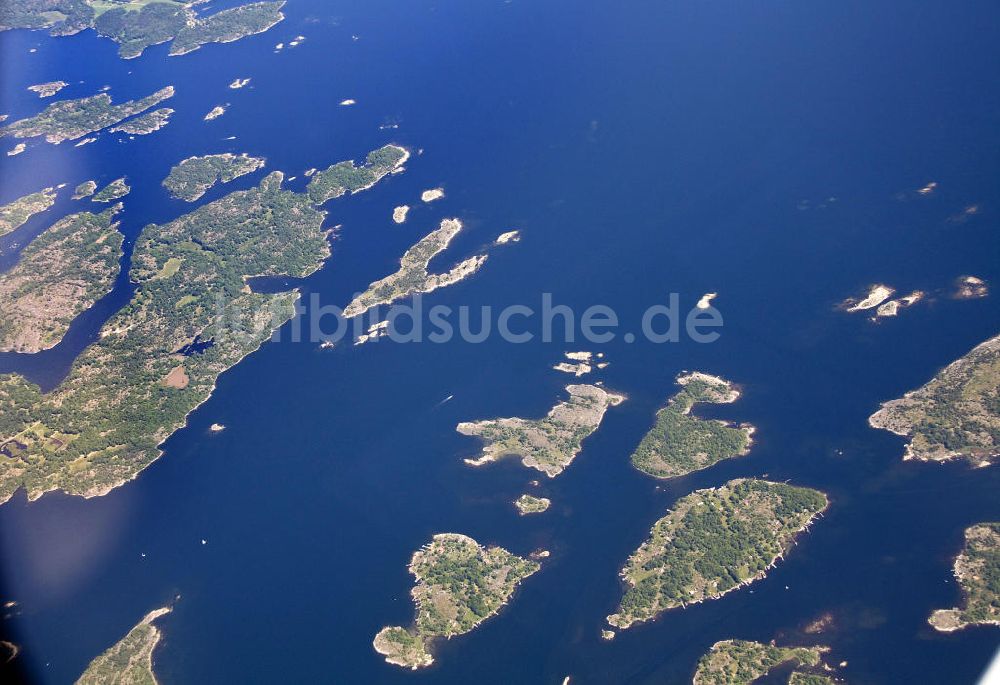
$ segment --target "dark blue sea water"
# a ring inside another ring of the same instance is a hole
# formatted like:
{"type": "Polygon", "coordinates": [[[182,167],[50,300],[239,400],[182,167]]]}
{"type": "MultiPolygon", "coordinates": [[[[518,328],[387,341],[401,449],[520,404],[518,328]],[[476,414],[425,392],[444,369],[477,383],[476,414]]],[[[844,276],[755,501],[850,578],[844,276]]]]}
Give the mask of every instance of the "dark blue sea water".
{"type": "MultiPolygon", "coordinates": [[[[171,166],[189,155],[231,151],[261,155],[303,187],[303,173],[395,141],[419,150],[405,172],[364,193],[330,203],[329,225],[342,224],[328,264],[302,287],[335,304],[393,269],[402,251],[446,216],[460,216],[467,228],[437,265],[474,253],[505,229],[521,228],[523,241],[493,253],[480,275],[427,297],[427,304],[537,305],[543,292],[577,309],[606,303],[632,331],[645,308],[678,292],[686,307],[711,290],[726,322],[715,344],[577,343],[374,344],[323,351],[308,342],[271,342],[220,378],[216,392],[165,445],[165,454],[135,481],[95,500],[50,494],[30,504],[22,493],[0,508],[2,599],[19,602],[1,630],[24,649],[7,673],[42,683],[69,683],[145,614],[179,596],[154,661],[161,682],[514,683],[676,683],[689,681],[698,657],[720,638],[826,643],[850,683],[974,683],[1000,643],[996,627],[937,635],[925,622],[930,612],[961,601],[950,571],[966,525],[1000,518],[1000,470],[901,462],[902,440],[865,424],[878,404],[916,386],[1000,328],[1000,299],[956,301],[946,297],[953,278],[972,273],[1000,286],[1000,8],[994,2],[499,2],[344,2],[289,0],[286,21],[261,36],[168,59],[163,45],[130,62],[90,32],[62,39],[20,30],[0,34],[0,112],[26,117],[44,106],[25,86],[59,78],[73,83],[57,97],[90,96],[106,83],[121,100],[175,84],[174,119],[164,130],[130,141],[108,134],[82,148],[34,143],[19,157],[0,156],[0,202],[65,181],[58,205],[3,241],[0,269],[14,263],[17,247],[74,207],[68,192],[84,179],[130,178],[121,226],[130,247],[144,224],[168,220],[190,209],[159,186],[171,166]],[[762,476],[823,489],[832,508],[766,580],[714,602],[670,613],[604,643],[599,629],[622,595],[616,572],[676,498],[738,476],[762,476]],[[544,546],[552,555],[502,612],[471,634],[437,645],[435,666],[417,674],[387,666],[370,645],[380,627],[412,620],[407,560],[433,533],[457,531],[522,554],[544,546]],[[501,415],[540,416],[557,400],[569,378],[550,369],[567,349],[603,350],[611,364],[598,378],[626,395],[565,474],[537,488],[554,502],[544,516],[519,518],[509,503],[538,475],[511,461],[476,470],[461,463],[478,445],[454,432],[456,422],[501,415]],[[627,458],[685,368],[720,374],[743,385],[743,399],[703,414],[751,423],[759,428],[751,455],[663,485],[632,470],[627,458]],[[877,281],[937,296],[878,325],[834,310],[835,303],[877,281]],[[402,227],[390,223],[391,208],[443,184],[447,199],[415,209],[402,227]],[[822,636],[802,635],[804,625],[827,613],[834,623],[822,636]],[[220,103],[231,103],[225,116],[206,124],[202,115],[220,103]],[[300,34],[306,42],[276,54],[272,46],[300,34]],[[948,220],[971,204],[980,212],[963,223],[948,220]],[[253,78],[243,91],[226,88],[237,77],[253,78]],[[914,193],[931,180],[940,184],[930,197],[914,193]]],[[[0,371],[18,371],[51,388],[129,292],[124,277],[115,292],[78,320],[61,346],[37,355],[0,355],[0,371]]],[[[259,181],[255,174],[209,191],[201,203],[259,181]]]]}

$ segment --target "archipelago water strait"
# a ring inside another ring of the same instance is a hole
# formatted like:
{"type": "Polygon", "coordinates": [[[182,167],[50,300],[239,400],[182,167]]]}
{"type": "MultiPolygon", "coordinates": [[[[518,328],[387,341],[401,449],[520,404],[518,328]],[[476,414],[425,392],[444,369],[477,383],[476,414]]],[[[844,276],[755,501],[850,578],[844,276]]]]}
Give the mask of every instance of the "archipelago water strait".
{"type": "Polygon", "coordinates": [[[490,1],[0,0],[0,679],[24,683],[207,682],[460,683],[978,683],[1000,651],[1000,243],[1000,8],[993,3],[798,3],[490,1]]]}

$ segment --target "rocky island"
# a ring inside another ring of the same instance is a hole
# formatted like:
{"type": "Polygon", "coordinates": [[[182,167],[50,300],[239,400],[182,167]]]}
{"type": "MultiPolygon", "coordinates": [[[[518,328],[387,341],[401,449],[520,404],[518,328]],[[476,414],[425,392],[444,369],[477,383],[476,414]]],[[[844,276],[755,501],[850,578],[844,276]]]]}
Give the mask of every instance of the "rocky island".
{"type": "Polygon", "coordinates": [[[828,502],[825,494],[812,489],[753,479],[737,479],[717,488],[699,490],[678,500],[670,512],[654,524],[649,537],[629,559],[621,573],[627,588],[617,613],[607,617],[613,627],[624,628],[654,618],[663,611],[716,598],[762,578],[789,548],[797,534],[807,529],[814,518],[826,508],[828,502]]]}
{"type": "Polygon", "coordinates": [[[54,204],[57,194],[56,189],[48,187],[36,192],[19,198],[7,204],[0,207],[0,237],[9,234],[27,222],[31,217],[48,209],[54,204]]]}
{"type": "Polygon", "coordinates": [[[158,682],[153,671],[152,654],[162,638],[162,632],[153,624],[154,620],[171,612],[171,607],[165,607],[150,612],[121,640],[92,661],[76,682],[76,685],[128,685],[135,684],[154,685],[158,682]]]}
{"type": "Polygon", "coordinates": [[[152,111],[129,120],[125,122],[110,128],[109,132],[122,132],[131,135],[146,135],[162,128],[168,124],[170,118],[175,111],[174,109],[164,107],[152,111]]]}
{"type": "Polygon", "coordinates": [[[92,196],[90,201],[103,203],[113,201],[121,198],[128,194],[131,189],[126,183],[126,179],[123,177],[113,181],[92,196]]]}
{"type": "Polygon", "coordinates": [[[962,589],[965,598],[964,605],[960,608],[936,610],[928,620],[937,631],[948,632],[958,630],[970,625],[1000,625],[1000,523],[994,522],[972,526],[965,531],[965,545],[954,566],[954,574],[962,589]]]}
{"type": "Polygon", "coordinates": [[[256,2],[222,10],[206,16],[199,15],[194,9],[198,1],[155,0],[15,0],[0,5],[0,30],[16,28],[48,29],[53,36],[71,35],[89,28],[119,44],[119,55],[126,59],[139,57],[147,47],[171,41],[169,55],[183,55],[211,42],[231,42],[250,35],[264,32],[284,18],[280,10],[285,2],[256,2]]]}
{"type": "Polygon", "coordinates": [[[487,259],[486,255],[477,255],[464,260],[445,273],[433,274],[428,273],[428,263],[437,255],[446,249],[451,241],[463,229],[459,219],[444,219],[436,230],[427,235],[406,251],[400,261],[400,269],[394,273],[370,284],[367,289],[348,304],[343,313],[344,318],[350,318],[364,314],[371,308],[392,303],[416,293],[426,293],[458,282],[478,271],[487,259]]]}
{"type": "Polygon", "coordinates": [[[706,468],[724,459],[745,455],[749,450],[753,428],[747,425],[733,427],[721,421],[705,420],[689,415],[696,403],[733,403],[739,398],[739,392],[727,380],[698,372],[679,375],[676,380],[682,389],[657,413],[655,425],[643,438],[631,458],[633,465],[639,470],[656,478],[673,478],[706,468]]]}
{"type": "Polygon", "coordinates": [[[145,226],[134,248],[130,276],[136,290],[130,302],[104,324],[98,340],[76,358],[65,379],[48,394],[19,374],[0,375],[0,503],[22,487],[32,500],[55,488],[83,496],[100,496],[133,478],[160,455],[159,444],[185,423],[187,415],[210,396],[219,375],[265,343],[274,329],[293,317],[297,292],[255,293],[246,286],[246,277],[274,275],[304,277],[318,270],[330,253],[327,230],[323,228],[325,213],[315,207],[309,195],[282,189],[283,174],[275,171],[250,190],[234,192],[165,224],[145,226]]]}
{"type": "Polygon", "coordinates": [[[598,428],[609,406],[616,406],[625,400],[624,396],[612,393],[596,385],[570,385],[565,388],[571,398],[557,404],[541,419],[505,418],[460,423],[456,430],[464,435],[477,436],[486,442],[478,459],[466,459],[466,463],[477,466],[492,462],[509,455],[521,457],[524,466],[542,471],[551,478],[556,476],[569,466],[582,447],[582,441],[598,428]]]}
{"type": "Polygon", "coordinates": [[[70,84],[62,80],[38,84],[26,87],[28,90],[37,94],[41,98],[51,97],[70,84]]]}
{"type": "Polygon", "coordinates": [[[527,515],[541,513],[545,512],[551,504],[551,501],[547,498],[533,496],[529,494],[522,494],[514,503],[516,507],[521,515],[527,515]]]}
{"type": "Polygon", "coordinates": [[[994,463],[1000,455],[1000,404],[997,399],[1000,388],[1000,335],[982,343],[965,355],[942,370],[923,387],[907,393],[901,398],[884,403],[869,419],[869,425],[910,438],[903,458],[931,461],[965,458],[980,464],[994,463]]]}
{"type": "Polygon", "coordinates": [[[40,114],[16,121],[0,128],[0,137],[30,138],[44,135],[47,142],[57,144],[67,140],[74,140],[109,127],[152,108],[174,95],[174,87],[168,86],[146,97],[114,106],[109,95],[103,92],[93,96],[72,100],[63,100],[50,104],[40,114]]]}
{"type": "Polygon", "coordinates": [[[471,538],[461,534],[443,533],[434,536],[431,542],[413,555],[409,569],[417,580],[411,594],[416,606],[415,624],[411,629],[396,626],[383,628],[374,639],[373,646],[389,663],[414,669],[430,665],[434,661],[428,650],[429,643],[436,638],[448,638],[467,633],[499,611],[522,581],[540,569],[539,563],[515,555],[500,547],[484,547],[471,538]]]}
{"type": "Polygon", "coordinates": [[[226,183],[257,170],[265,165],[265,159],[250,156],[245,153],[239,155],[226,153],[187,158],[172,168],[167,177],[162,183],[174,197],[190,202],[196,201],[218,182],[226,183]]]}
{"type": "Polygon", "coordinates": [[[749,685],[780,666],[792,663],[796,669],[788,682],[803,685],[809,683],[816,685],[835,682],[825,674],[817,671],[825,667],[821,660],[829,648],[816,646],[804,647],[779,647],[775,645],[743,640],[726,640],[715,643],[699,662],[693,680],[693,685],[749,685]]]}
{"type": "Polygon", "coordinates": [[[78,200],[92,196],[96,190],[98,184],[93,180],[89,180],[81,183],[75,188],[71,199],[78,200]]]}
{"type": "Polygon", "coordinates": [[[22,250],[19,260],[11,270],[0,275],[0,310],[4,313],[0,323],[0,352],[32,353],[53,347],[62,339],[73,320],[111,290],[119,270],[123,238],[113,217],[122,209],[119,203],[99,214],[85,212],[65,217],[49,228],[22,250]]]}

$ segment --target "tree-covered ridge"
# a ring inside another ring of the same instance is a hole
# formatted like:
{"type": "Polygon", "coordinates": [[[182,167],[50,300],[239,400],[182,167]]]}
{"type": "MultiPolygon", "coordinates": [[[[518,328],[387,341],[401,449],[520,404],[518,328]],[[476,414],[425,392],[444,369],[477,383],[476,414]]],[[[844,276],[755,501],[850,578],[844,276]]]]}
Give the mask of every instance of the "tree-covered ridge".
{"type": "Polygon", "coordinates": [[[304,277],[317,270],[330,253],[323,213],[314,206],[307,194],[282,189],[283,174],[274,171],[252,189],[232,193],[163,225],[147,225],[134,248],[130,276],[137,288],[130,302],[103,325],[99,339],[76,359],[64,381],[47,394],[18,374],[0,375],[0,503],[22,486],[33,499],[54,488],[86,496],[102,495],[134,477],[160,455],[159,444],[185,423],[186,415],[209,397],[219,375],[266,342],[272,331],[293,316],[297,292],[262,294],[251,292],[244,279],[268,274],[304,277]]]}
{"type": "Polygon", "coordinates": [[[902,398],[887,402],[868,419],[871,426],[909,437],[905,458],[939,461],[959,457],[990,464],[1000,456],[1000,335],[988,340],[942,370],[923,387],[905,394],[902,398]]]}
{"type": "Polygon", "coordinates": [[[148,96],[113,106],[111,98],[106,92],[84,98],[58,101],[48,105],[40,114],[16,121],[0,128],[0,137],[30,138],[44,135],[47,142],[57,144],[66,140],[74,140],[109,127],[149,109],[174,95],[174,86],[168,86],[148,96]]]}
{"type": "Polygon", "coordinates": [[[617,613],[608,617],[609,624],[622,628],[654,618],[662,611],[718,597],[740,586],[764,577],[765,573],[787,550],[795,537],[828,505],[824,493],[812,489],[753,479],[736,479],[718,488],[699,490],[678,500],[672,510],[654,524],[649,537],[629,559],[621,574],[628,586],[617,613]]]}
{"type": "Polygon", "coordinates": [[[355,193],[372,186],[388,174],[400,169],[409,157],[409,153],[405,148],[390,144],[369,153],[364,164],[357,167],[353,160],[344,161],[317,172],[312,177],[307,187],[307,192],[316,204],[320,204],[348,193],[355,193]]]}
{"type": "Polygon", "coordinates": [[[123,132],[132,135],[145,135],[154,132],[167,125],[171,116],[176,111],[170,108],[164,107],[146,113],[112,127],[108,130],[111,132],[123,132]]]}
{"type": "Polygon", "coordinates": [[[16,265],[0,277],[0,350],[31,353],[52,347],[62,339],[73,320],[111,290],[119,270],[123,238],[113,218],[121,208],[120,204],[97,214],[85,212],[68,216],[57,222],[24,248],[16,265]]]}
{"type": "Polygon", "coordinates": [[[93,660],[77,681],[77,685],[154,685],[158,682],[153,671],[152,654],[162,637],[160,630],[153,624],[154,620],[170,612],[172,608],[164,607],[149,613],[117,643],[93,660]]]}
{"type": "Polygon", "coordinates": [[[239,155],[224,153],[188,158],[174,166],[162,183],[174,197],[190,202],[195,201],[219,181],[225,183],[252,172],[264,166],[265,159],[252,157],[244,153],[239,155]]]}
{"type": "Polygon", "coordinates": [[[106,186],[91,197],[92,202],[111,202],[127,195],[131,189],[127,184],[125,178],[123,177],[111,182],[106,186]]]}
{"type": "Polygon", "coordinates": [[[446,533],[435,535],[431,542],[413,555],[409,569],[417,580],[411,594],[416,605],[415,625],[410,629],[399,627],[384,627],[374,639],[375,650],[386,656],[386,662],[415,669],[432,664],[433,659],[427,649],[434,638],[455,636],[469,632],[486,619],[496,614],[513,593],[517,585],[540,568],[536,562],[515,555],[500,547],[485,547],[466,535],[446,533]]]}
{"type": "Polygon", "coordinates": [[[209,42],[230,42],[268,30],[284,18],[281,11],[284,1],[250,3],[204,16],[195,11],[196,2],[182,2],[175,0],[5,0],[0,6],[0,30],[15,28],[48,29],[52,35],[68,35],[90,28],[119,44],[119,55],[125,59],[137,57],[149,46],[172,41],[170,55],[186,54],[209,42]]]}
{"type": "Polygon", "coordinates": [[[482,465],[509,455],[521,456],[523,465],[542,471],[553,478],[567,468],[582,448],[582,441],[598,428],[609,406],[615,406],[625,400],[624,396],[611,393],[596,385],[570,385],[565,388],[570,396],[568,400],[560,402],[541,419],[505,418],[460,423],[455,430],[465,435],[478,436],[484,440],[481,456],[475,460],[467,459],[467,464],[482,465]]]}
{"type": "Polygon", "coordinates": [[[32,216],[46,210],[54,204],[57,194],[55,188],[48,187],[36,192],[19,198],[7,204],[0,207],[0,237],[12,232],[28,221],[32,216]]]}
{"type": "Polygon", "coordinates": [[[1000,523],[994,522],[972,526],[965,531],[965,547],[955,562],[954,571],[965,596],[964,607],[934,611],[929,620],[930,624],[940,631],[954,631],[970,625],[985,624],[1000,625],[1000,523]]]}
{"type": "Polygon", "coordinates": [[[362,315],[372,308],[391,303],[417,293],[426,293],[458,282],[478,271],[487,259],[487,255],[478,255],[465,259],[447,272],[436,274],[428,273],[428,265],[434,257],[445,250],[453,239],[463,228],[459,219],[443,219],[438,228],[422,238],[405,252],[400,261],[400,270],[370,284],[364,292],[357,296],[345,307],[343,315],[348,318],[362,315]]]}
{"type": "MultiPolygon", "coordinates": [[[[726,640],[715,643],[709,652],[702,657],[698,664],[693,680],[693,685],[749,685],[779,666],[790,663],[799,668],[814,669],[822,666],[822,655],[828,650],[824,647],[779,647],[774,645],[742,640],[726,640]]],[[[809,683],[812,677],[826,678],[826,676],[795,671],[789,683],[809,683]]],[[[833,682],[821,680],[817,682],[833,682]]]]}
{"type": "Polygon", "coordinates": [[[733,403],[740,395],[729,382],[717,377],[696,372],[678,376],[677,381],[683,388],[657,413],[654,427],[646,434],[631,457],[633,465],[641,471],[657,478],[673,478],[709,467],[721,460],[745,454],[749,449],[753,428],[746,425],[733,427],[719,421],[701,419],[690,415],[691,410],[698,402],[733,403]]]}

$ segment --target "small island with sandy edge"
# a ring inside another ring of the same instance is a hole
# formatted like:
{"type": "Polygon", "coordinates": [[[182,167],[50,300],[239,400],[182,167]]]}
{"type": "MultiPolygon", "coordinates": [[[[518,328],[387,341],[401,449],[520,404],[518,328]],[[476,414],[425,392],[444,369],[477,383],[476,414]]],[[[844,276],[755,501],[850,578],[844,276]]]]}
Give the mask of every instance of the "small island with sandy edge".
{"type": "Polygon", "coordinates": [[[538,497],[525,493],[515,500],[514,505],[522,516],[525,515],[536,514],[545,512],[551,506],[551,500],[543,497],[538,497]]]}
{"type": "Polygon", "coordinates": [[[373,640],[374,649],[384,656],[388,663],[413,669],[429,666],[434,661],[428,649],[435,638],[449,638],[467,633],[495,614],[507,603],[517,586],[526,578],[539,570],[540,566],[534,561],[520,557],[500,547],[485,547],[470,537],[454,533],[442,533],[434,536],[432,541],[413,555],[409,568],[417,582],[410,594],[416,606],[415,622],[411,628],[396,626],[384,627],[373,640]]]}

